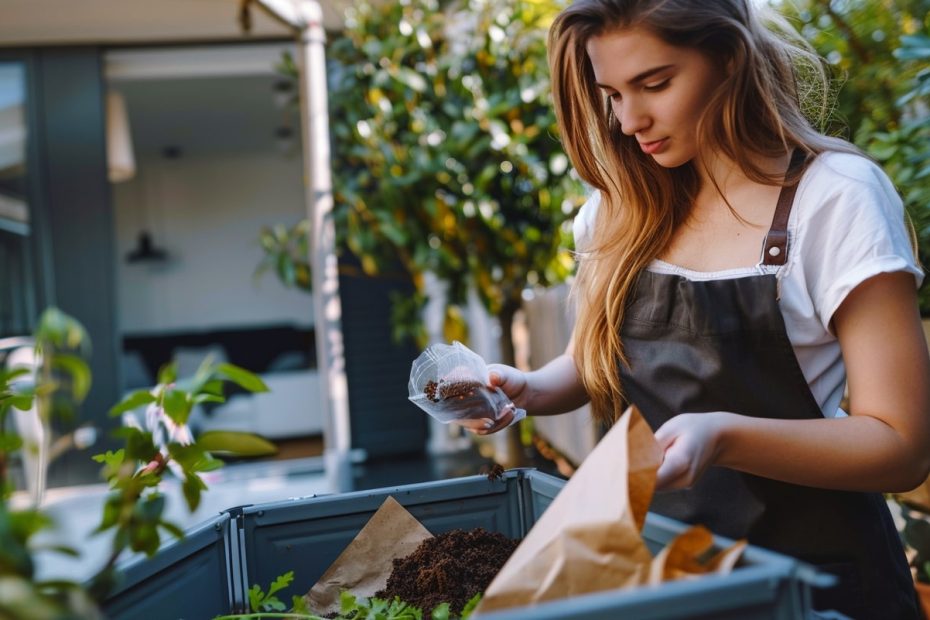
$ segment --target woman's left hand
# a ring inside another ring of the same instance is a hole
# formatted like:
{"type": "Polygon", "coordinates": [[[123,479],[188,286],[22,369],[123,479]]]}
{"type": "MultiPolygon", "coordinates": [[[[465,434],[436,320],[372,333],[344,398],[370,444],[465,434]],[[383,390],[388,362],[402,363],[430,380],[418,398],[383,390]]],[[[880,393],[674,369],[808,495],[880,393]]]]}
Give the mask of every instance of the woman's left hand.
{"type": "Polygon", "coordinates": [[[722,433],[728,417],[734,415],[726,412],[708,412],[706,413],[684,413],[671,418],[656,431],[655,437],[664,454],[664,458],[657,471],[656,491],[663,491],[690,488],[703,474],[705,470],[716,462],[719,456],[722,433]]]}

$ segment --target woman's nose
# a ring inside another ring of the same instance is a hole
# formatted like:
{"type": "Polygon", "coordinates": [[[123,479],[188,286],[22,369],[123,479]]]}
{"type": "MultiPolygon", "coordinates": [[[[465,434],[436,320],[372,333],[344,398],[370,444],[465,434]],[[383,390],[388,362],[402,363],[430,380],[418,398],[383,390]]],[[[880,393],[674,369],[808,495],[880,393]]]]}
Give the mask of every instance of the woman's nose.
{"type": "Polygon", "coordinates": [[[648,128],[651,123],[650,117],[646,110],[633,99],[628,99],[615,106],[614,111],[620,124],[621,131],[625,134],[631,136],[648,128]]]}

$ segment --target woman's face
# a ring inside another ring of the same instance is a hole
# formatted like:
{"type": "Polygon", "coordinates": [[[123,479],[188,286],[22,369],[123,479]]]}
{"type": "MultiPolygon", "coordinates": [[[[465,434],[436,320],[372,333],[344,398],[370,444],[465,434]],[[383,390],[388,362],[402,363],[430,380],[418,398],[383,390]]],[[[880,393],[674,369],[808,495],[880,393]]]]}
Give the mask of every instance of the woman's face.
{"type": "Polygon", "coordinates": [[[670,168],[683,165],[699,155],[699,142],[696,129],[712,93],[724,77],[723,71],[714,65],[709,57],[694,49],[671,46],[645,30],[633,28],[610,32],[590,39],[587,44],[587,52],[592,64],[597,83],[610,98],[613,111],[624,134],[635,137],[643,151],[653,157],[660,165],[670,168]]]}

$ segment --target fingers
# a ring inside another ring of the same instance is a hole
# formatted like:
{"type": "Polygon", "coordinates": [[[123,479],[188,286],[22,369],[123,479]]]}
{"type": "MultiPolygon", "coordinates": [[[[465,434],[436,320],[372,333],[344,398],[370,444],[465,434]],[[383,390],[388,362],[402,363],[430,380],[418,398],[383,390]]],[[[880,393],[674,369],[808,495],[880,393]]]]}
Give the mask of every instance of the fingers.
{"type": "Polygon", "coordinates": [[[665,451],[663,461],[660,465],[656,473],[656,491],[672,490],[686,488],[690,485],[691,481],[690,472],[690,462],[682,452],[673,448],[665,451]]]}
{"type": "Polygon", "coordinates": [[[675,440],[681,433],[680,427],[684,419],[684,415],[679,415],[667,421],[655,431],[654,436],[660,448],[665,451],[673,444],[675,440]]]}
{"type": "Polygon", "coordinates": [[[509,403],[502,411],[499,418],[496,421],[489,418],[468,419],[455,421],[459,424],[471,432],[478,435],[486,435],[495,433],[510,425],[513,421],[516,409],[514,403],[509,403]]]}
{"type": "Polygon", "coordinates": [[[499,364],[493,364],[488,367],[489,371],[489,376],[488,383],[490,387],[502,387],[507,383],[506,378],[506,367],[499,364]]]}
{"type": "Polygon", "coordinates": [[[690,453],[686,434],[688,417],[686,413],[674,417],[664,423],[655,433],[656,440],[663,453],[663,460],[656,473],[656,491],[681,489],[689,487],[693,481],[691,477],[691,461],[693,457],[690,453]]]}
{"type": "Polygon", "coordinates": [[[713,464],[716,437],[713,431],[715,418],[710,412],[700,414],[681,414],[670,419],[655,432],[655,438],[663,454],[663,461],[657,471],[656,484],[656,491],[691,488],[707,468],[713,464]]]}
{"type": "Polygon", "coordinates": [[[494,426],[494,421],[488,418],[474,418],[472,419],[465,419],[457,420],[454,422],[472,432],[485,431],[494,426]]]}

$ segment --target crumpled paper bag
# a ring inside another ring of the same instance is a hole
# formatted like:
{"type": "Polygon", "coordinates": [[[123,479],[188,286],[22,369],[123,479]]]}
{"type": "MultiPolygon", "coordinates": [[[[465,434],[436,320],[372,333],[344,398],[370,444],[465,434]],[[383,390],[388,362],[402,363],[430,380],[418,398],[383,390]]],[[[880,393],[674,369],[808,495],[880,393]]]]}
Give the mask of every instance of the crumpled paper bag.
{"type": "Polygon", "coordinates": [[[393,569],[393,559],[405,557],[414,552],[421,542],[432,537],[431,533],[396,500],[389,496],[355,538],[326,571],[305,597],[312,613],[323,616],[340,611],[340,595],[343,590],[349,590],[356,596],[368,598],[384,588],[393,569]]]}
{"type": "Polygon", "coordinates": [[[647,582],[651,586],[667,581],[715,572],[728,573],[734,568],[747,544],[746,540],[738,541],[728,548],[718,552],[708,560],[701,562],[699,558],[706,556],[713,547],[713,534],[705,527],[698,525],[687,529],[669,543],[652,561],[647,582]]]}
{"type": "Polygon", "coordinates": [[[635,407],[630,407],[597,445],[555,498],[486,590],[475,614],[611,589],[659,583],[668,579],[732,568],[746,543],[739,543],[706,562],[697,561],[712,547],[712,534],[700,525],[690,528],[675,539],[654,559],[640,533],[654,492],[656,471],[662,459],[662,453],[649,426],[635,407]]]}

